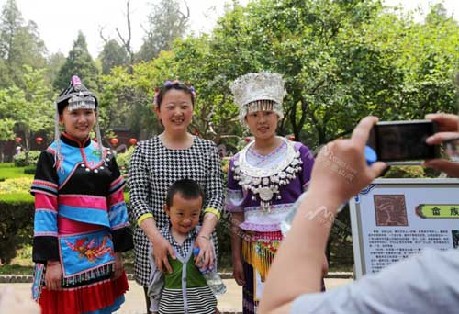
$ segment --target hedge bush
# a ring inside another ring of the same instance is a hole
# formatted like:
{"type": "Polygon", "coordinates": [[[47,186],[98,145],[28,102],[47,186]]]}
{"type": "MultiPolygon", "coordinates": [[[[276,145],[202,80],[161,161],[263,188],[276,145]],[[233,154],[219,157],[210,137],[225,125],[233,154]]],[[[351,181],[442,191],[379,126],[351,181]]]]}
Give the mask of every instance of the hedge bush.
{"type": "Polygon", "coordinates": [[[10,263],[13,258],[17,256],[17,250],[22,243],[31,243],[33,232],[33,223],[34,203],[33,198],[29,194],[21,193],[11,193],[4,195],[0,195],[0,259],[1,263],[6,264],[10,263]]]}
{"type": "Polygon", "coordinates": [[[116,156],[116,158],[120,171],[121,174],[125,176],[127,176],[128,172],[129,164],[130,159],[134,151],[135,146],[131,146],[128,150],[122,153],[118,153],[116,156]]]}
{"type": "Polygon", "coordinates": [[[26,156],[26,152],[22,151],[21,152],[17,154],[13,157],[14,163],[17,167],[21,167],[29,165],[35,165],[37,164],[40,153],[40,151],[28,151],[27,155],[26,156]],[[28,158],[25,157],[28,155],[28,158]]]}
{"type": "Polygon", "coordinates": [[[5,181],[1,182],[0,183],[0,195],[3,200],[3,196],[16,193],[27,194],[30,189],[33,180],[33,176],[23,176],[25,177],[20,177],[12,179],[6,179],[5,181]]]}
{"type": "Polygon", "coordinates": [[[24,174],[28,174],[35,175],[36,169],[36,165],[29,165],[24,168],[24,174]]]}

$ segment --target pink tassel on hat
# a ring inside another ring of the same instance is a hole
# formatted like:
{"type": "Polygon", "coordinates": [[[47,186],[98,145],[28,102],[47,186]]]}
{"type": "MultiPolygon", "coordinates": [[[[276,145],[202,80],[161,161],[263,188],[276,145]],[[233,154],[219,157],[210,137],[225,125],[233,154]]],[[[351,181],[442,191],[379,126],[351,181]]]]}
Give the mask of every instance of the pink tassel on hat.
{"type": "Polygon", "coordinates": [[[77,75],[73,75],[72,78],[72,84],[73,86],[77,85],[81,85],[82,84],[80,79],[77,75]]]}

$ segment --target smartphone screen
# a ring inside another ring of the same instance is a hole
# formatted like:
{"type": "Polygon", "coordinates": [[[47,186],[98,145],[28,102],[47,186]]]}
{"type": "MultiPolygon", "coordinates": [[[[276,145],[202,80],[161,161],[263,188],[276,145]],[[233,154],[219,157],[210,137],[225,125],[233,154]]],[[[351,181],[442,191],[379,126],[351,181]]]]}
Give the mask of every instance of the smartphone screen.
{"type": "Polygon", "coordinates": [[[393,163],[401,163],[411,161],[418,161],[418,163],[424,160],[436,158],[440,158],[440,149],[438,145],[429,145],[424,141],[429,137],[436,132],[436,124],[429,120],[412,120],[410,121],[383,121],[376,124],[370,136],[369,144],[376,152],[378,161],[393,163]]]}

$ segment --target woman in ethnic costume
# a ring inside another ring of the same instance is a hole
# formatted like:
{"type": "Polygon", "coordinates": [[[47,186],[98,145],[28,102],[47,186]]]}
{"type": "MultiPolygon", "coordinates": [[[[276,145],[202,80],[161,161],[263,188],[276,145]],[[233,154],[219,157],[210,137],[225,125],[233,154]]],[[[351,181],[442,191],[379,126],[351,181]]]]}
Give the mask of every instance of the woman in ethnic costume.
{"type": "Polygon", "coordinates": [[[243,286],[243,313],[255,313],[262,288],[262,284],[272,262],[275,253],[283,236],[279,226],[298,198],[306,190],[313,164],[313,155],[305,145],[276,136],[276,130],[279,119],[283,118],[282,100],[285,94],[284,83],[281,74],[269,73],[248,73],[238,78],[230,87],[236,103],[240,106],[240,120],[248,126],[254,138],[247,146],[230,159],[228,184],[227,207],[232,217],[232,256],[233,274],[237,284],[243,286]]]}
{"type": "Polygon", "coordinates": [[[97,98],[88,91],[77,76],[73,76],[69,87],[63,91],[56,101],[56,138],[46,151],[41,152],[31,192],[35,197],[35,210],[33,252],[33,260],[36,264],[32,291],[34,299],[38,300],[44,314],[111,313],[117,310],[124,301],[124,294],[128,289],[127,277],[124,271],[121,253],[131,249],[133,245],[123,193],[124,180],[120,174],[114,155],[100,144],[101,138],[97,123],[97,98]],[[90,139],[89,134],[95,125],[97,142],[90,139]],[[60,135],[58,123],[63,125],[64,130],[60,135]]]}
{"type": "MultiPolygon", "coordinates": [[[[175,181],[186,178],[195,180],[204,188],[205,196],[200,223],[201,227],[196,239],[196,245],[200,250],[197,260],[203,260],[203,267],[210,266],[215,259],[213,243],[217,246],[216,234],[214,230],[219,218],[223,203],[223,187],[221,165],[216,144],[208,140],[204,140],[189,133],[188,128],[192,119],[196,95],[194,88],[178,81],[167,81],[156,92],[154,100],[154,109],[164,129],[161,134],[150,139],[140,142],[133,154],[129,165],[130,208],[132,216],[138,222],[134,233],[135,255],[135,279],[144,289],[147,305],[147,310],[150,314],[150,300],[148,294],[151,272],[149,253],[151,245],[153,250],[154,260],[157,268],[164,273],[172,273],[172,268],[168,260],[168,256],[174,257],[174,249],[159,231],[169,224],[169,219],[163,209],[164,202],[167,190],[175,181]]],[[[219,250],[215,247],[217,255],[219,250]]]]}

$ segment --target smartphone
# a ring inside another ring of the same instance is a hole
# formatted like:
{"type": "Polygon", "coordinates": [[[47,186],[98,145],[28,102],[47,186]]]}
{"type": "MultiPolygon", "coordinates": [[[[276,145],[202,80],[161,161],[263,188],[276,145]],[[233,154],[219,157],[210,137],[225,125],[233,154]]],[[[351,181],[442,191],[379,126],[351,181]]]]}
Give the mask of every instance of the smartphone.
{"type": "Polygon", "coordinates": [[[430,120],[403,120],[401,121],[380,121],[375,125],[370,134],[368,145],[374,149],[377,156],[377,160],[391,164],[419,164],[428,159],[441,158],[441,150],[439,145],[428,145],[425,140],[437,131],[437,124],[430,120]]]}

